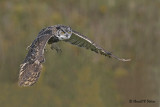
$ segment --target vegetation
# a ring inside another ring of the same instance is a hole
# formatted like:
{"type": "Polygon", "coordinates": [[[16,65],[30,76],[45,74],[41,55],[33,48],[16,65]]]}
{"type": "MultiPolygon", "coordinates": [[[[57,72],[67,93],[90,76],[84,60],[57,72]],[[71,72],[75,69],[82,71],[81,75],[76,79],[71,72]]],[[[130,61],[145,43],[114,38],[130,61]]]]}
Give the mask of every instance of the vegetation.
{"type": "MultiPolygon", "coordinates": [[[[5,0],[1,0],[0,3],[0,106],[3,107],[37,107],[35,106],[44,107],[113,107],[138,107],[142,107],[141,104],[132,104],[128,102],[131,99],[135,99],[139,100],[143,99],[160,100],[160,78],[159,80],[160,73],[159,60],[160,51],[159,47],[160,35],[160,1],[156,0],[152,1],[148,0],[44,0],[34,0],[11,0],[13,1],[5,0]],[[107,50],[112,51],[115,55],[126,58],[131,58],[132,62],[122,62],[99,55],[81,48],[65,43],[58,43],[62,49],[63,53],[60,55],[50,49],[50,45],[47,45],[47,52],[45,53],[46,59],[41,76],[37,84],[32,87],[22,88],[17,85],[19,69],[19,65],[23,62],[27,52],[26,47],[34,40],[41,29],[48,26],[54,25],[57,24],[62,24],[71,26],[74,29],[86,35],[107,50]]],[[[145,107],[158,107],[159,102],[152,104],[145,104],[145,107]]]]}

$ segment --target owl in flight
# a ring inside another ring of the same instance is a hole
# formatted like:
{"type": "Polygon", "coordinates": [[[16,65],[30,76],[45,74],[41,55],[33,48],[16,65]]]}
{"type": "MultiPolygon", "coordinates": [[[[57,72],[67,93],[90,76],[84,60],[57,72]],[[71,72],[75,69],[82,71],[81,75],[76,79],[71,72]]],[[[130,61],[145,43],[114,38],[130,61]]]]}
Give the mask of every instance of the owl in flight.
{"type": "Polygon", "coordinates": [[[92,41],[85,36],[71,29],[71,27],[62,25],[55,25],[53,26],[47,27],[41,30],[38,35],[37,37],[28,48],[28,53],[23,63],[20,65],[19,80],[18,82],[19,86],[25,86],[23,87],[30,86],[31,86],[36,83],[40,75],[42,67],[42,63],[45,61],[44,54],[44,50],[47,43],[50,44],[51,44],[51,49],[55,49],[57,52],[61,52],[61,49],[54,44],[59,41],[63,41],[68,42],[74,45],[76,45],[80,47],[83,47],[90,50],[105,56],[107,56],[110,58],[114,58],[121,61],[130,61],[130,59],[123,59],[119,58],[116,56],[100,47],[92,41]]]}

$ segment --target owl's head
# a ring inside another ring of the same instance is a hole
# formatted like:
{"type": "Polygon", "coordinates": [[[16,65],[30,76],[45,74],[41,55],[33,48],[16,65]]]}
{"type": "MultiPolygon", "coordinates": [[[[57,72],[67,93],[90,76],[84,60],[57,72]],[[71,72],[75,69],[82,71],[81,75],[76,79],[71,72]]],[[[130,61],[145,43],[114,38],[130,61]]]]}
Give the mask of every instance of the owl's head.
{"type": "Polygon", "coordinates": [[[70,38],[72,34],[72,30],[69,26],[65,26],[59,25],[57,27],[56,26],[57,32],[55,36],[60,40],[65,40],[70,38]]]}

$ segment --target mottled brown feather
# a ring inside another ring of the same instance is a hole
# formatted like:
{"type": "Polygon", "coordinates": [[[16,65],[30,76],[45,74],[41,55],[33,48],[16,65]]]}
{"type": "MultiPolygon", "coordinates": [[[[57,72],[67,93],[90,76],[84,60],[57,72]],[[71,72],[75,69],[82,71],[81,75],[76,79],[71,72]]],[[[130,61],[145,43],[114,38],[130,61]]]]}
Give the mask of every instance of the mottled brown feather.
{"type": "MultiPolygon", "coordinates": [[[[60,38],[60,34],[57,34],[61,28],[70,28],[70,27],[62,25],[54,25],[56,26],[51,26],[43,29],[39,32],[37,37],[28,48],[28,53],[24,61],[21,65],[20,67],[19,78],[19,86],[31,86],[36,83],[40,75],[42,67],[42,63],[45,61],[44,54],[44,49],[47,43],[50,44],[57,42],[63,38],[59,39],[60,38]]],[[[112,53],[107,51],[100,47],[92,41],[90,40],[85,36],[75,31],[70,29],[71,30],[67,32],[66,31],[67,35],[70,31],[70,36],[66,39],[66,38],[62,41],[68,42],[74,45],[76,45],[80,47],[84,47],[102,55],[117,59],[121,61],[130,61],[130,59],[124,59],[118,58],[118,57],[113,55],[112,53]],[[72,31],[72,36],[71,34],[72,31]]]]}
{"type": "Polygon", "coordinates": [[[53,36],[53,32],[56,32],[56,30],[54,26],[52,27],[48,27],[44,29],[41,30],[37,37],[29,47],[28,49],[29,49],[28,53],[23,63],[23,65],[22,63],[20,67],[19,78],[19,86],[31,86],[36,83],[40,75],[42,67],[42,63],[45,61],[44,54],[44,50],[45,46],[49,39],[53,36]]]}
{"type": "Polygon", "coordinates": [[[63,40],[70,43],[74,45],[76,45],[80,47],[85,47],[87,49],[91,49],[89,50],[93,51],[97,53],[100,53],[102,55],[110,57],[108,58],[113,58],[117,59],[121,61],[130,61],[130,59],[126,59],[120,58],[112,54],[112,53],[105,50],[96,44],[85,36],[73,30],[72,31],[72,35],[70,39],[66,40],[63,40]]]}

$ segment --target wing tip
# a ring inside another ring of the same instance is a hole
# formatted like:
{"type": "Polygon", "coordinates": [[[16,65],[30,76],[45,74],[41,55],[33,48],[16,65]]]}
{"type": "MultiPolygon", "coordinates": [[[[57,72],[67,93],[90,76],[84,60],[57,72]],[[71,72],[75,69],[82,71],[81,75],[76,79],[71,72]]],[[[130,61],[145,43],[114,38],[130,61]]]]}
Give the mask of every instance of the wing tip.
{"type": "Polygon", "coordinates": [[[120,61],[127,62],[131,61],[131,59],[119,59],[120,61]]]}
{"type": "Polygon", "coordinates": [[[126,59],[120,58],[112,54],[109,55],[109,56],[116,59],[120,61],[127,62],[131,61],[131,59],[126,59]]]}

